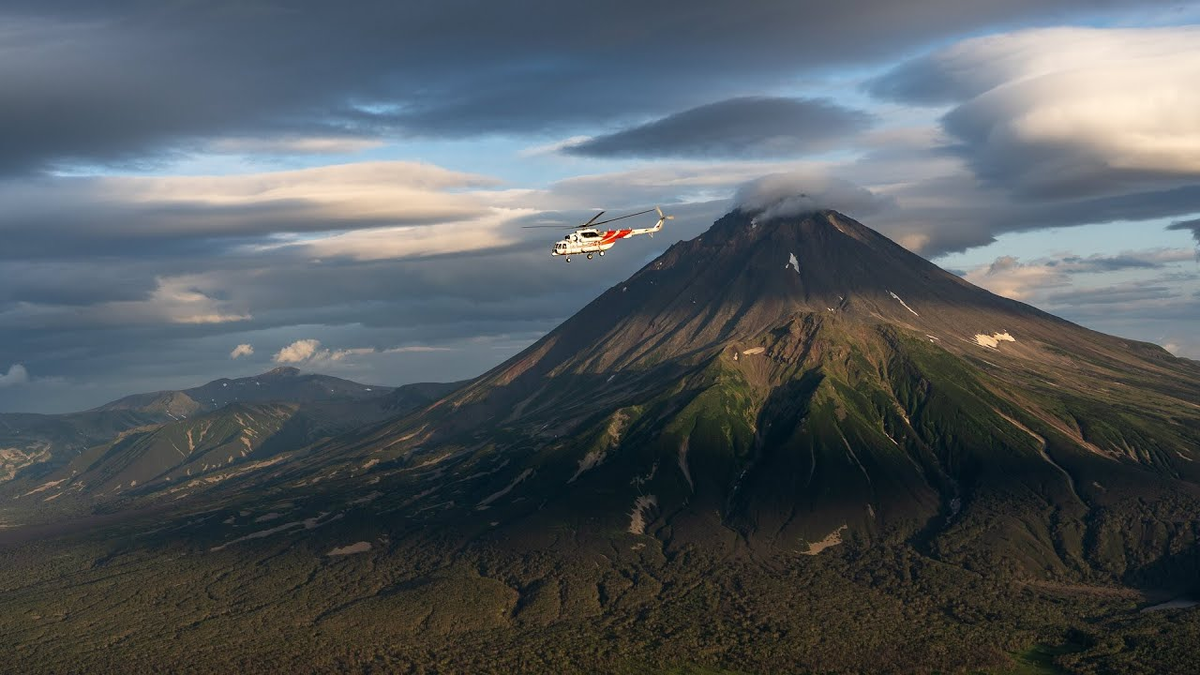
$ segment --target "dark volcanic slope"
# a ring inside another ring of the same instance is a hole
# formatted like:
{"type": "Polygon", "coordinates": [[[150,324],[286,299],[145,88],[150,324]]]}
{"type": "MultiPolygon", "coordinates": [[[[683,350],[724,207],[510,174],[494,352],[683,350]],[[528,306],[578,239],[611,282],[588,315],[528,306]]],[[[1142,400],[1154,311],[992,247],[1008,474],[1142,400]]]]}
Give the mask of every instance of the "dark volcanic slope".
{"type": "Polygon", "coordinates": [[[550,527],[567,526],[596,539],[642,534],[668,547],[693,542],[814,553],[840,541],[911,541],[955,560],[1006,560],[1023,569],[1129,574],[1195,540],[1192,509],[1200,508],[1200,367],[1152,345],[1102,335],[970,285],[845,216],[829,211],[764,222],[735,211],[698,239],[677,244],[624,283],[614,287],[526,351],[419,413],[319,447],[271,478],[283,493],[333,476],[326,489],[355,491],[391,484],[378,507],[407,513],[418,522],[435,520],[488,529],[517,540],[545,542],[550,527]]]}

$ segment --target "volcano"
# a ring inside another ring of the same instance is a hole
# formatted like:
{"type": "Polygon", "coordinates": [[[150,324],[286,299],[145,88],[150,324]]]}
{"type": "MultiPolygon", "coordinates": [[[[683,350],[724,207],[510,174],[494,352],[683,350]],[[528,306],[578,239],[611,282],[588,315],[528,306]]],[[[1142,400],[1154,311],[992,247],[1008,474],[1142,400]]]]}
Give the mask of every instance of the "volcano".
{"type": "Polygon", "coordinates": [[[1193,540],[1194,505],[1200,505],[1200,366],[1149,344],[1103,335],[973,286],[833,210],[774,220],[735,210],[695,240],[678,243],[626,281],[613,287],[529,349],[429,408],[381,428],[338,455],[361,453],[403,465],[406,479],[419,480],[413,465],[436,466],[437,481],[419,489],[440,515],[486,510],[526,538],[563,523],[595,537],[631,533],[680,547],[687,542],[814,554],[844,540],[869,544],[915,540],[956,560],[1002,560],[1031,572],[1126,571],[1193,540]],[[1130,519],[1152,519],[1156,525],[1130,525],[1130,519]]]}
{"type": "Polygon", "coordinates": [[[1100,334],[973,286],[838,212],[818,211],[781,218],[738,209],[701,236],[675,245],[518,355],[478,378],[386,420],[262,457],[231,458],[218,474],[142,482],[112,509],[170,515],[81,542],[33,545],[8,556],[11,579],[34,579],[8,602],[25,610],[0,612],[0,633],[42,640],[21,661],[69,671],[83,663],[121,670],[148,652],[103,631],[154,641],[155,668],[230,670],[264,657],[276,668],[441,671],[813,671],[898,672],[996,669],[1037,658],[1073,672],[1195,671],[1196,612],[1167,621],[1139,608],[1200,590],[1200,366],[1153,345],[1100,334]],[[37,560],[56,545],[84,564],[59,584],[37,560]],[[96,610],[87,589],[98,583],[127,594],[130,613],[96,610]],[[25,618],[52,604],[66,614],[52,631],[25,618]],[[77,653],[42,638],[57,631],[82,645],[77,653]]]}

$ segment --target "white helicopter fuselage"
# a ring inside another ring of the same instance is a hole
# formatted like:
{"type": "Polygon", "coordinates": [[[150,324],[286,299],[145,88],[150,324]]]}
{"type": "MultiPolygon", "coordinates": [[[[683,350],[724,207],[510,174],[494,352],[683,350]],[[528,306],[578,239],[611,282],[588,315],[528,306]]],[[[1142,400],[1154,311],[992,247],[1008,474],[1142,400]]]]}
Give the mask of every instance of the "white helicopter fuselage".
{"type": "Polygon", "coordinates": [[[566,256],[597,253],[603,255],[605,251],[612,248],[618,240],[644,234],[652,235],[661,230],[665,221],[668,217],[662,216],[660,211],[660,218],[654,226],[649,228],[633,228],[617,229],[601,231],[593,228],[581,229],[571,233],[555,244],[552,250],[552,256],[566,256]]]}

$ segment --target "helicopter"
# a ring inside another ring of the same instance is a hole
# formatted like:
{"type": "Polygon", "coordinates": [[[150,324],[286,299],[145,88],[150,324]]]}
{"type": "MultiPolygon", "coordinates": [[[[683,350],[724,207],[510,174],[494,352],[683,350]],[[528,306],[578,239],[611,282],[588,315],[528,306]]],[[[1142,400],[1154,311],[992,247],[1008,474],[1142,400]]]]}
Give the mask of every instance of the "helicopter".
{"type": "MultiPolygon", "coordinates": [[[[551,252],[552,256],[563,256],[569,264],[572,255],[583,254],[590,260],[594,253],[604,257],[606,251],[614,246],[617,240],[643,234],[652,235],[661,230],[665,221],[675,217],[664,214],[657,205],[655,208],[604,220],[598,220],[606,211],[601,211],[586,222],[572,228],[573,232],[554,244],[551,252]],[[649,213],[657,213],[659,218],[654,227],[633,229],[608,229],[600,232],[597,226],[649,213]]],[[[526,229],[545,227],[557,228],[562,226],[526,226],[526,229]]]]}

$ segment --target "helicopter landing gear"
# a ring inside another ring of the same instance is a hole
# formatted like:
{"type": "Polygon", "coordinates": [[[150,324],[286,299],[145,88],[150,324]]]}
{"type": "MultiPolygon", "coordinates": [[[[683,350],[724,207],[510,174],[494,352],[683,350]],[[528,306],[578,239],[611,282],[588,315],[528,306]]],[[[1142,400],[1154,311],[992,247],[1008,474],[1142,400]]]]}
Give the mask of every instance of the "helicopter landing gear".
{"type": "Polygon", "coordinates": [[[587,259],[589,259],[589,260],[593,259],[593,255],[590,253],[586,255],[587,259]]]}
{"type": "Polygon", "coordinates": [[[568,264],[571,260],[571,259],[569,256],[565,258],[565,260],[568,264]]]}
{"type": "Polygon", "coordinates": [[[602,258],[605,254],[605,252],[604,251],[600,251],[599,254],[602,258]]]}

